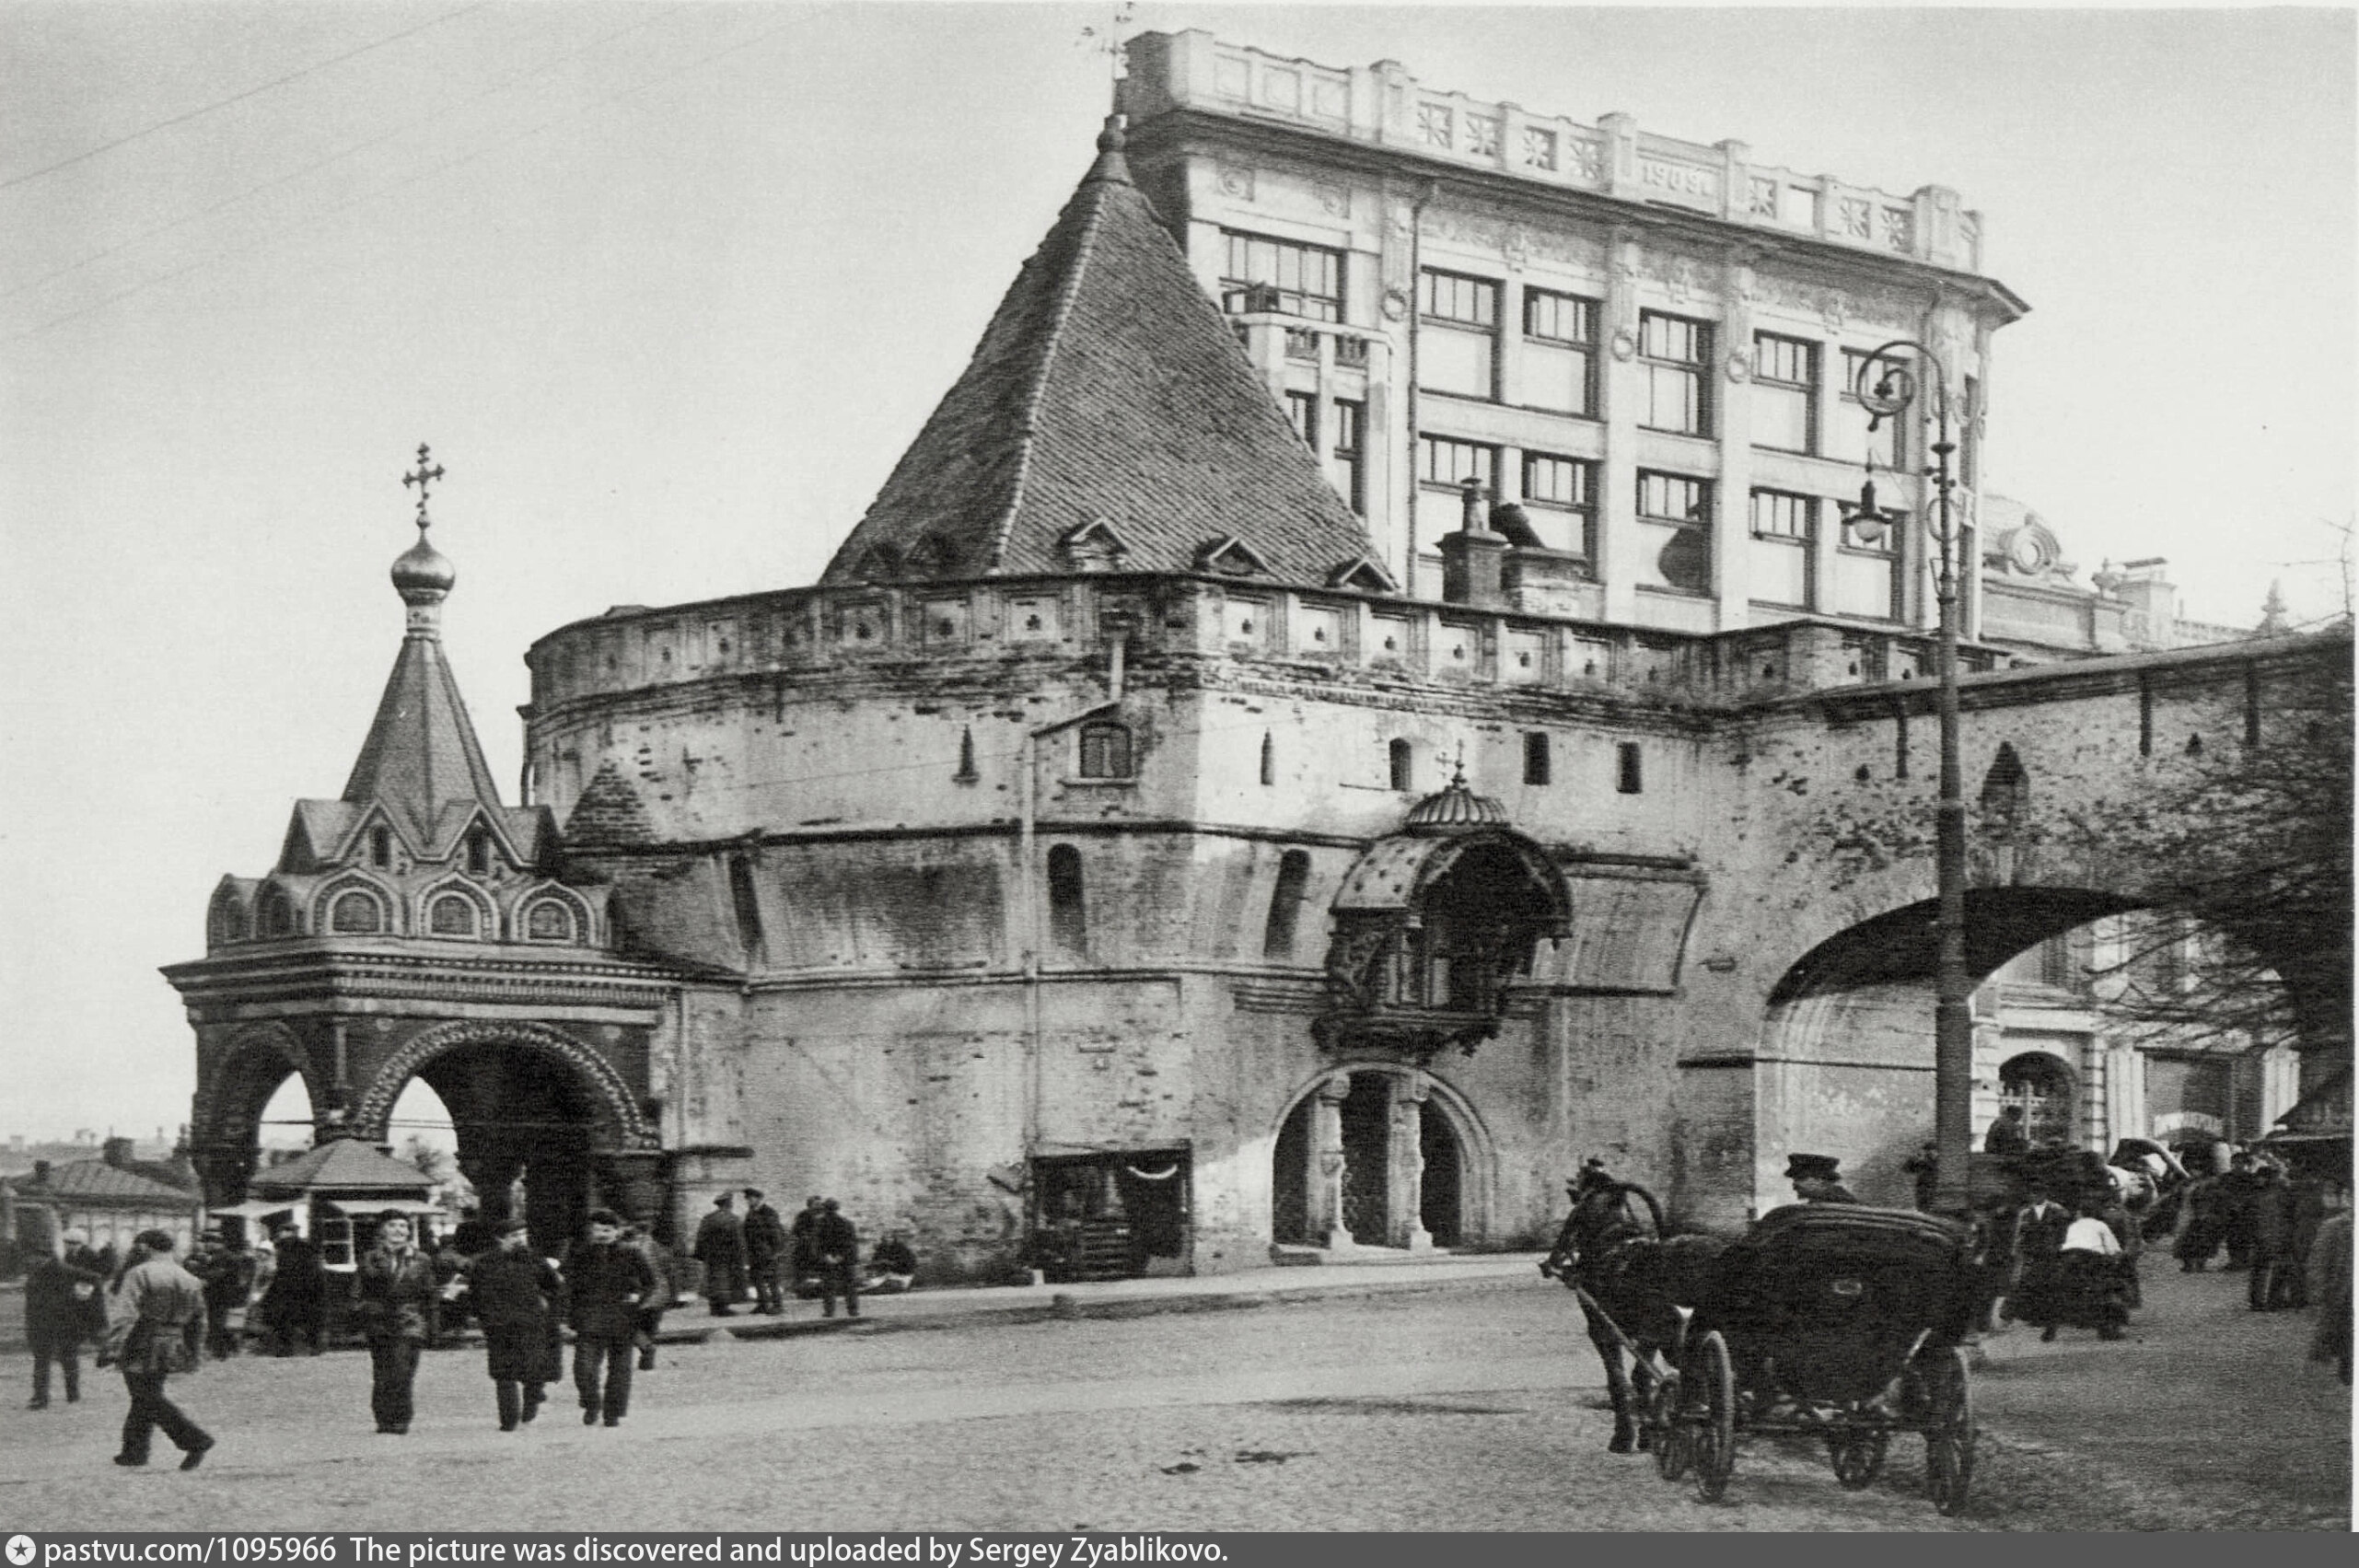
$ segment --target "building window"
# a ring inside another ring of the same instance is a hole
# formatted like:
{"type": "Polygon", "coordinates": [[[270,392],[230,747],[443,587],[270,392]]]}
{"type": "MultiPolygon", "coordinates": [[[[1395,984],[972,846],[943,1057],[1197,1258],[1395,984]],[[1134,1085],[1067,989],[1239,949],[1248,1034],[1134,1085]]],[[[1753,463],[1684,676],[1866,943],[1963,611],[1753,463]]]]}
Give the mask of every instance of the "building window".
{"type": "Polygon", "coordinates": [[[1524,343],[1517,400],[1524,404],[1563,413],[1588,415],[1595,413],[1595,348],[1598,308],[1595,301],[1528,287],[1523,293],[1524,343]]]}
{"type": "Polygon", "coordinates": [[[208,912],[207,932],[208,945],[216,947],[245,939],[247,933],[245,918],[234,894],[225,888],[215,898],[208,912]]]}
{"type": "Polygon", "coordinates": [[[1766,603],[1806,608],[1810,605],[1811,567],[1817,502],[1811,497],[1769,490],[1754,490],[1751,494],[1751,598],[1766,603]]]}
{"type": "Polygon", "coordinates": [[[1475,481],[1486,492],[1494,491],[1497,448],[1490,446],[1429,435],[1421,436],[1421,481],[1427,485],[1457,491],[1468,478],[1475,481]]]}
{"type": "Polygon", "coordinates": [[[1805,341],[1767,333],[1756,333],[1752,440],[1754,446],[1809,454],[1817,450],[1818,345],[1805,341]]]}
{"type": "Polygon", "coordinates": [[[480,827],[470,831],[466,840],[466,860],[469,872],[475,875],[488,875],[491,870],[491,845],[488,833],[480,827]]]}
{"type": "Polygon", "coordinates": [[[1309,866],[1309,856],[1306,851],[1289,850],[1283,854],[1265,923],[1263,958],[1283,960],[1292,958],[1309,866]]]}
{"type": "Polygon", "coordinates": [[[1087,919],[1082,862],[1077,849],[1065,843],[1051,847],[1047,859],[1047,874],[1051,939],[1055,949],[1065,957],[1079,958],[1087,954],[1087,919]]]}
{"type": "Polygon", "coordinates": [[[1703,595],[1711,590],[1713,573],[1710,499],[1707,481],[1641,470],[1638,474],[1638,520],[1642,536],[1640,584],[1675,592],[1703,595]]]}
{"type": "Polygon", "coordinates": [[[1319,450],[1317,396],[1313,393],[1289,390],[1285,395],[1285,412],[1298,439],[1315,455],[1319,450]]]}
{"type": "Polygon", "coordinates": [[[1551,738],[1546,732],[1527,732],[1523,738],[1524,767],[1524,783],[1528,785],[1543,786],[1551,784],[1551,738]]]}
{"type": "Polygon", "coordinates": [[[1389,785],[1394,791],[1406,792],[1412,788],[1413,757],[1411,744],[1406,738],[1395,738],[1389,745],[1389,785]]]}
{"type": "MultiPolygon", "coordinates": [[[[1838,438],[1829,455],[1852,463],[1885,470],[1897,470],[1900,467],[1900,416],[1887,416],[1871,434],[1867,428],[1871,413],[1857,399],[1861,372],[1873,356],[1862,351],[1844,350],[1841,412],[1838,423],[1838,438]]],[[[1871,389],[1880,370],[1869,372],[1871,389]]],[[[1895,362],[1888,359],[1881,363],[1888,366],[1895,362]]]]}
{"type": "Polygon", "coordinates": [[[1486,400],[1496,398],[1496,343],[1500,285],[1496,282],[1427,270],[1420,277],[1420,332],[1417,345],[1419,387],[1424,389],[1486,400]]]}
{"type": "Polygon", "coordinates": [[[432,935],[441,936],[472,937],[477,934],[478,912],[471,900],[458,894],[447,894],[436,899],[430,906],[428,926],[432,935]]]}
{"type": "Polygon", "coordinates": [[[1634,742],[1621,742],[1617,748],[1618,762],[1617,793],[1632,795],[1643,793],[1642,754],[1640,746],[1634,742]]]}
{"type": "Polygon", "coordinates": [[[384,926],[382,909],[377,899],[369,893],[354,890],[339,895],[331,906],[330,928],[332,933],[361,935],[380,933],[384,926]]]}
{"type": "Polygon", "coordinates": [[[574,940],[574,925],[572,911],[560,900],[545,899],[532,905],[526,915],[526,934],[529,940],[545,942],[570,942],[574,940]]]}
{"type": "Polygon", "coordinates": [[[1343,255],[1338,250],[1225,229],[1226,262],[1220,285],[1223,306],[1228,311],[1266,310],[1334,323],[1343,319],[1343,255]]]}
{"type": "Polygon", "coordinates": [[[1331,482],[1356,513],[1365,513],[1363,462],[1365,442],[1365,403],[1355,400],[1337,400],[1332,402],[1332,444],[1327,465],[1331,482]]]}
{"type": "Polygon", "coordinates": [[[1266,731],[1261,741],[1259,776],[1261,784],[1265,787],[1274,785],[1275,779],[1274,740],[1272,735],[1266,731]]]}
{"type": "Polygon", "coordinates": [[[389,828],[380,825],[373,828],[370,833],[370,862],[377,868],[389,868],[391,865],[391,835],[389,828]]]}
{"type": "Polygon", "coordinates": [[[1132,737],[1125,726],[1110,723],[1096,723],[1083,726],[1079,733],[1079,776],[1084,778],[1127,779],[1133,776],[1132,737]]]}
{"type": "Polygon", "coordinates": [[[1639,422],[1651,429],[1706,436],[1712,433],[1709,396],[1713,331],[1709,323],[1648,311],[1642,311],[1640,354],[1647,387],[1639,422]]]}
{"type": "Polygon", "coordinates": [[[1587,557],[1592,553],[1598,465],[1593,462],[1528,451],[1523,460],[1523,496],[1528,515],[1545,547],[1587,557]]]}
{"type": "Polygon", "coordinates": [[[764,935],[759,900],[750,861],[742,855],[731,857],[728,863],[728,876],[733,912],[739,934],[741,949],[749,965],[761,962],[764,951],[764,935]]]}
{"type": "Polygon", "coordinates": [[[265,889],[258,907],[257,932],[262,938],[274,938],[294,935],[296,931],[296,915],[292,901],[285,890],[274,886],[265,889]]]}

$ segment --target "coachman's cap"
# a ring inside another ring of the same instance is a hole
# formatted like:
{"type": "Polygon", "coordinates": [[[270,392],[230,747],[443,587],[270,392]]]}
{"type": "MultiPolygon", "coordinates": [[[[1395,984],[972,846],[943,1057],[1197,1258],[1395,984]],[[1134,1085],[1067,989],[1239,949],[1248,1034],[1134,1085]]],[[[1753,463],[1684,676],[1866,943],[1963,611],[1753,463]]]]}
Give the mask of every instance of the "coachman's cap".
{"type": "Polygon", "coordinates": [[[1839,1176],[1839,1157],[1814,1154],[1790,1154],[1785,1178],[1789,1181],[1807,1179],[1835,1179],[1839,1176]]]}

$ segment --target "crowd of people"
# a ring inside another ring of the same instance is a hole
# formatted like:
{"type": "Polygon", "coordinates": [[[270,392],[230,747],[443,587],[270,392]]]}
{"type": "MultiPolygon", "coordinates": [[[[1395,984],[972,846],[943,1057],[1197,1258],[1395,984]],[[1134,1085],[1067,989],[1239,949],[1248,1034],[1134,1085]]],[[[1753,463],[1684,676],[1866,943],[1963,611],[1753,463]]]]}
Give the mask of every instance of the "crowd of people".
{"type": "Polygon", "coordinates": [[[340,1316],[365,1340],[370,1357],[370,1409],[379,1434],[404,1435],[415,1418],[414,1383],[423,1353],[471,1320],[480,1329],[499,1428],[511,1433],[532,1422],[562,1373],[566,1330],[573,1339],[572,1376],[584,1425],[616,1427],[628,1416],[635,1374],[654,1370],[663,1314],[698,1287],[718,1315],[732,1314],[752,1283],[759,1312],[783,1313],[787,1268],[797,1295],[819,1295],[830,1318],[839,1298],[856,1318],[861,1296],[910,1289],[917,1260],[897,1232],[877,1244],[862,1278],[857,1231],[834,1200],[813,1197],[790,1227],[750,1188],[744,1220],[725,1193],[699,1228],[692,1249],[702,1278],[647,1229],[601,1207],[587,1214],[583,1233],[561,1260],[539,1254],[521,1217],[488,1224],[471,1214],[438,1246],[399,1209],[376,1215],[373,1242],[358,1255],[346,1314],[331,1313],[331,1278],[317,1247],[289,1224],[261,1248],[235,1237],[206,1239],[180,1260],[174,1237],[162,1229],[141,1232],[125,1260],[91,1249],[87,1232],[66,1229],[54,1254],[38,1259],[26,1279],[25,1322],[33,1362],[32,1411],[49,1409],[57,1384],[68,1404],[80,1401],[82,1347],[97,1343],[99,1365],[120,1368],[131,1400],[115,1463],[145,1466],[157,1430],[182,1452],[181,1469],[195,1469],[215,1441],[167,1395],[168,1378],[240,1353],[249,1342],[282,1355],[320,1353],[340,1316]]]}

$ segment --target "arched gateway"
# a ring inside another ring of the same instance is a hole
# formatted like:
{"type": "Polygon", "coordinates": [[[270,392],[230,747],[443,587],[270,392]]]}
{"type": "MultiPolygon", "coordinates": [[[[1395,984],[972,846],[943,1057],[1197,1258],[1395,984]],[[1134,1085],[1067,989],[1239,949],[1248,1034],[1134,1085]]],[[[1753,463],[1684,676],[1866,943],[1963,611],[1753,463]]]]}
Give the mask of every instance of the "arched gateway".
{"type": "Polygon", "coordinates": [[[428,1083],[455,1119],[460,1165],[493,1218],[504,1213],[519,1177],[537,1242],[561,1248],[594,1200],[655,1221],[665,1217],[663,1157],[653,1113],[649,1048],[674,994],[666,971],[609,953],[605,889],[569,882],[547,808],[502,805],[439,645],[439,609],[456,573],[425,541],[422,505],[419,543],[394,563],[393,581],[407,608],[407,633],[366,743],[340,799],[298,801],[277,863],[262,878],[225,877],[208,903],[208,956],[165,971],[182,994],[199,1039],[192,1144],[212,1202],[236,1202],[255,1170],[263,1108],[292,1074],[303,1077],[318,1141],[349,1137],[389,1147],[393,1104],[413,1077],[428,1083]]]}

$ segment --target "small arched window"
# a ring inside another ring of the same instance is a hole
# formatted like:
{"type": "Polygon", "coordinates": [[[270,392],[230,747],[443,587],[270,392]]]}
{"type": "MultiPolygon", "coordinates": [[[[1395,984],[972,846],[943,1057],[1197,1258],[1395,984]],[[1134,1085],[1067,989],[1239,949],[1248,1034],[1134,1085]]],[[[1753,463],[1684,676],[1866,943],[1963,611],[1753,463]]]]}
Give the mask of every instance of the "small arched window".
{"type": "Polygon", "coordinates": [[[1300,912],[1309,867],[1309,856],[1306,851],[1289,850],[1283,854],[1267,916],[1263,951],[1264,958],[1282,960],[1292,958],[1300,912]]]}
{"type": "Polygon", "coordinates": [[[1079,777],[1124,780],[1133,776],[1132,736],[1126,726],[1113,723],[1094,723],[1083,726],[1079,733],[1079,777]]]}
{"type": "Polygon", "coordinates": [[[1413,761],[1411,744],[1406,738],[1395,738],[1389,743],[1389,787],[1396,791],[1407,792],[1413,787],[1413,761]]]}
{"type": "Polygon", "coordinates": [[[429,908],[429,929],[432,935],[442,936],[474,937],[478,929],[478,912],[472,900],[456,892],[436,897],[429,908]]]}
{"type": "Polygon", "coordinates": [[[368,935],[381,933],[385,924],[381,906],[375,896],[367,892],[355,889],[340,894],[332,902],[330,912],[330,930],[335,934],[368,935]]]}
{"type": "Polygon", "coordinates": [[[1047,860],[1047,873],[1051,941],[1055,949],[1066,957],[1079,958],[1086,955],[1087,940],[1086,901],[1082,863],[1077,848],[1061,843],[1051,848],[1047,860]]]}
{"type": "Polygon", "coordinates": [[[527,912],[525,924],[527,938],[531,941],[552,942],[570,942],[575,939],[573,912],[562,900],[544,899],[534,903],[527,912]]]}
{"type": "Polygon", "coordinates": [[[264,938],[275,938],[293,935],[296,931],[296,915],[292,901],[283,889],[271,886],[263,894],[258,909],[258,934],[264,938]]]}
{"type": "Polygon", "coordinates": [[[208,912],[207,932],[208,946],[216,947],[246,939],[248,933],[245,913],[233,892],[225,888],[215,898],[208,912]]]}
{"type": "Polygon", "coordinates": [[[2028,783],[2027,772],[2010,743],[2002,743],[1982,784],[1979,799],[1988,829],[1994,833],[2010,834],[2024,824],[2028,814],[2028,783]]]}

